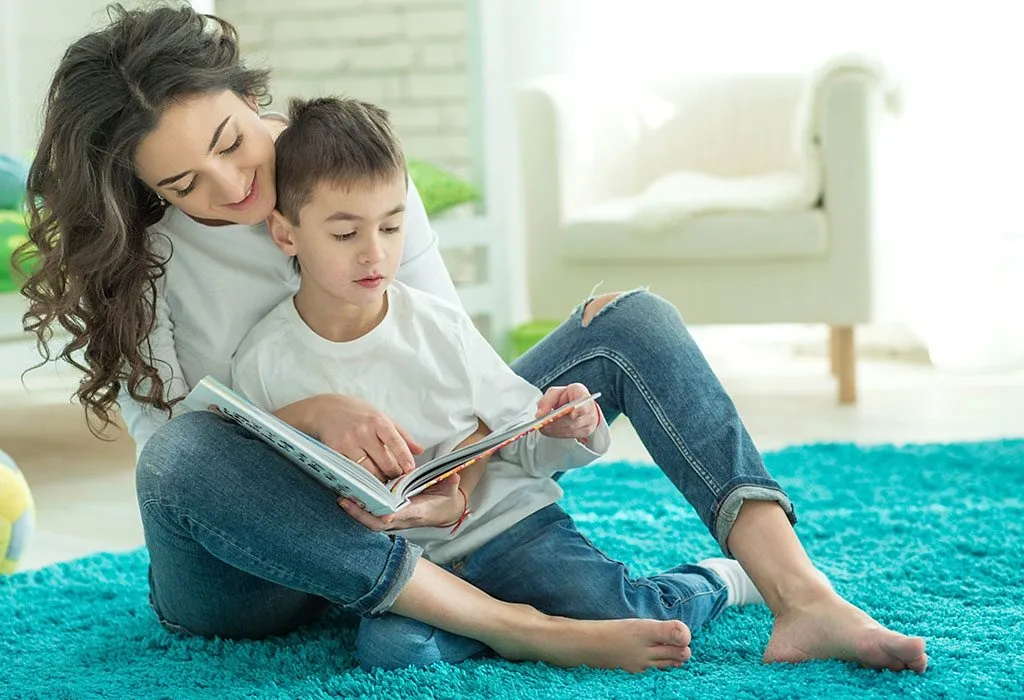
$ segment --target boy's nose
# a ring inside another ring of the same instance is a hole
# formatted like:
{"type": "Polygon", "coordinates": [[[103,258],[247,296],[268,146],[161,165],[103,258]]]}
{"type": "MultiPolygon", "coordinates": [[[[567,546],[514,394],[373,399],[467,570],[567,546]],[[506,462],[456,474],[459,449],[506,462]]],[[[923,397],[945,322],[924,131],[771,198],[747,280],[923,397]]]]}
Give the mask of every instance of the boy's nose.
{"type": "Polygon", "coordinates": [[[366,264],[374,264],[382,261],[384,257],[384,252],[382,246],[380,246],[378,242],[374,241],[364,251],[363,257],[366,264]]]}

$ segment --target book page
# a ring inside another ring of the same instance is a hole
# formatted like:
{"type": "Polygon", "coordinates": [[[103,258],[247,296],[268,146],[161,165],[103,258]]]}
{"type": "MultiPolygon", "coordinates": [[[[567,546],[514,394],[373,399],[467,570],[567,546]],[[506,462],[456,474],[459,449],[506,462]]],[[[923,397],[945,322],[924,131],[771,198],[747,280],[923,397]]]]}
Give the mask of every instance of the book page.
{"type": "Polygon", "coordinates": [[[411,472],[388,483],[388,487],[394,494],[410,498],[442,480],[476,463],[480,460],[491,455],[510,444],[570,413],[575,408],[600,397],[600,391],[553,410],[539,418],[510,426],[477,442],[427,462],[411,472]]]}
{"type": "Polygon", "coordinates": [[[210,410],[235,422],[268,444],[313,478],[338,495],[343,495],[365,505],[366,509],[377,515],[394,512],[405,504],[405,499],[394,495],[380,482],[360,466],[257,406],[210,377],[204,377],[186,397],[185,404],[195,410],[210,410]]]}

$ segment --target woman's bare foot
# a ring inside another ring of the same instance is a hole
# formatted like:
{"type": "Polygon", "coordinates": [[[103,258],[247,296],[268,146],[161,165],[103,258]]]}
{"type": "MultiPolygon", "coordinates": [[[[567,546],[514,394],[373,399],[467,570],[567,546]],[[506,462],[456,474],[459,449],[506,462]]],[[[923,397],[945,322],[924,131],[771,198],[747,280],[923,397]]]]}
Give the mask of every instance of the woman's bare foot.
{"type": "Polygon", "coordinates": [[[500,655],[510,660],[539,660],[561,667],[587,666],[592,668],[621,669],[635,673],[654,668],[668,668],[680,666],[690,658],[691,635],[687,626],[679,621],[642,620],[638,619],[586,621],[541,615],[531,608],[524,606],[523,616],[537,615],[528,633],[487,643],[500,655]]]}
{"type": "Polygon", "coordinates": [[[814,659],[836,659],[857,662],[867,667],[897,671],[908,670],[924,673],[929,659],[925,653],[925,640],[920,637],[910,637],[885,628],[864,612],[830,591],[805,604],[792,607],[776,617],[772,634],[764,654],[764,662],[798,662],[814,659]]]}

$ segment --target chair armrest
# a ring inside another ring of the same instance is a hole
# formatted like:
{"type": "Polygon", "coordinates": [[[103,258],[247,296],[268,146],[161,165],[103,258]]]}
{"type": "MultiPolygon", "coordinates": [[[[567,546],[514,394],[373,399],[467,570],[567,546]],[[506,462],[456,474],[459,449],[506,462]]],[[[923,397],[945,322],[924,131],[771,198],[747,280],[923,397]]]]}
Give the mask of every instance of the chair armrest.
{"type": "Polygon", "coordinates": [[[553,76],[523,86],[517,97],[518,129],[523,202],[527,211],[540,208],[546,220],[557,224],[581,209],[606,200],[635,193],[638,187],[635,176],[636,146],[641,134],[636,105],[627,93],[616,87],[587,81],[576,76],[553,76]]]}

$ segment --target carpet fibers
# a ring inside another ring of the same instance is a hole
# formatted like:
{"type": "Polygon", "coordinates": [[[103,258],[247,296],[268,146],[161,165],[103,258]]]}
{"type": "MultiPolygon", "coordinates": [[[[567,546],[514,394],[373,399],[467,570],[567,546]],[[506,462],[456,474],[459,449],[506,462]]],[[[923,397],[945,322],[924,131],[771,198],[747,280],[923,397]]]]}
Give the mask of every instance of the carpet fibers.
{"type": "MultiPolygon", "coordinates": [[[[606,698],[885,697],[1021,697],[1024,690],[1024,440],[981,443],[862,448],[850,445],[819,445],[788,449],[765,456],[770,469],[798,506],[798,531],[811,555],[842,594],[892,628],[926,637],[931,664],[925,675],[873,671],[834,661],[765,666],[759,661],[771,628],[770,614],[762,607],[731,608],[707,628],[695,631],[692,660],[681,669],[637,675],[494,660],[387,673],[366,673],[355,668],[352,655],[354,632],[351,623],[335,616],[286,637],[260,642],[230,642],[178,637],[163,631],[147,606],[146,553],[104,554],[0,579],[0,698],[312,698],[583,697],[606,698]]],[[[616,463],[581,470],[564,478],[567,508],[594,542],[640,575],[717,553],[711,537],[660,472],[651,465],[616,463]]]]}

